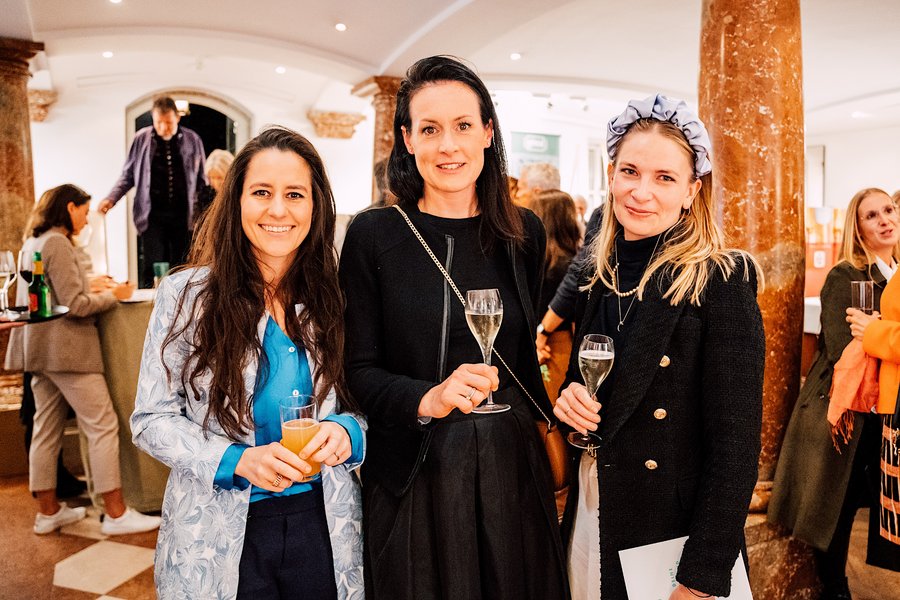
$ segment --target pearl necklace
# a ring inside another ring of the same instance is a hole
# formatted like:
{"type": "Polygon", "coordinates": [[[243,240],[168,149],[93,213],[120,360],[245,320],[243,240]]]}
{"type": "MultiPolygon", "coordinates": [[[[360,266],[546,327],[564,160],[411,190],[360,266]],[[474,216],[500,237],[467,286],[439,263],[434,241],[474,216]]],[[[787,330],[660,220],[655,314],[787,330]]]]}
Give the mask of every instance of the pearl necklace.
{"type": "MultiPolygon", "coordinates": [[[[614,250],[616,263],[614,267],[614,285],[612,289],[617,298],[619,321],[617,327],[617,331],[621,331],[625,321],[631,310],[637,298],[636,293],[640,287],[640,283],[634,288],[626,292],[619,291],[619,279],[617,245],[614,241],[614,250]],[[625,298],[633,296],[624,314],[622,312],[621,299],[625,298]]],[[[660,237],[657,238],[656,243],[644,270],[645,273],[658,247],[660,237]]],[[[643,273],[640,279],[643,279],[643,273]]]]}

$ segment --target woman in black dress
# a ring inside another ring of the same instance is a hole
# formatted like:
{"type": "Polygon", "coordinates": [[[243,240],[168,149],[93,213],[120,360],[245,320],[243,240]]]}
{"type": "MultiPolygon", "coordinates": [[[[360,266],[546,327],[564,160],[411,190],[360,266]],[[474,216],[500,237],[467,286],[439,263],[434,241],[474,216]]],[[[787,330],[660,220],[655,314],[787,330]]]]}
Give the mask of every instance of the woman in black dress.
{"type": "Polygon", "coordinates": [[[504,154],[492,101],[482,81],[457,59],[439,56],[421,60],[411,67],[398,92],[394,129],[395,139],[388,171],[389,185],[410,225],[394,206],[358,214],[348,231],[342,254],[340,276],[347,299],[347,380],[369,420],[367,465],[363,473],[367,594],[377,599],[554,599],[568,596],[547,459],[536,433],[535,419],[552,418],[550,403],[542,387],[533,343],[545,248],[544,230],[533,213],[513,206],[508,194],[504,154]],[[481,351],[467,325],[462,304],[423,245],[424,241],[461,290],[499,288],[505,311],[495,346],[524,389],[496,359],[499,369],[482,364],[481,351]],[[493,389],[495,402],[512,405],[506,413],[470,414],[493,389]]]}

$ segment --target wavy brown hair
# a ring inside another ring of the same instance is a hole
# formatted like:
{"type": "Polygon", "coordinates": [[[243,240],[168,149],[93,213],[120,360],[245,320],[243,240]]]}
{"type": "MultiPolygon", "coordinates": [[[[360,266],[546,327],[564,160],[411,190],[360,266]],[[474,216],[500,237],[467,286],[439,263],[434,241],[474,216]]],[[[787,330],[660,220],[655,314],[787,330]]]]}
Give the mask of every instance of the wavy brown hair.
{"type": "Polygon", "coordinates": [[[162,349],[192,329],[192,339],[188,339],[189,356],[180,375],[183,386],[190,386],[196,397],[200,397],[197,379],[208,369],[212,373],[204,429],[208,429],[210,418],[214,418],[230,438],[237,439],[253,427],[251,400],[245,395],[243,373],[254,360],[260,361],[259,378],[267,377],[268,363],[257,333],[257,327],[266,310],[264,298],[268,295],[285,307],[286,334],[293,340],[301,340],[315,361],[315,396],[318,403],[331,388],[335,390],[344,409],[359,410],[349,394],[343,375],[343,297],[338,284],[336,255],[333,243],[335,231],[335,202],[322,160],[313,146],[306,138],[286,128],[271,127],[252,140],[239,152],[227,173],[221,193],[203,217],[196,233],[186,268],[203,267],[206,273],[191,279],[179,296],[175,317],[162,349]],[[251,162],[258,153],[269,149],[294,153],[306,162],[311,170],[313,206],[310,230],[276,288],[268,291],[251,245],[243,231],[241,216],[241,200],[246,173],[251,162]],[[199,286],[194,307],[185,306],[189,291],[199,286]],[[299,312],[290,309],[296,304],[303,304],[299,312]]]}
{"type": "Polygon", "coordinates": [[[53,227],[63,227],[67,232],[67,236],[71,239],[73,232],[73,225],[71,217],[68,211],[68,203],[72,202],[77,208],[90,201],[91,196],[80,188],[72,184],[64,184],[44,192],[32,212],[26,226],[26,233],[23,239],[27,238],[29,234],[34,237],[38,237],[53,227]]]}
{"type": "Polygon", "coordinates": [[[578,250],[581,240],[581,233],[578,226],[577,213],[574,201],[570,195],[561,190],[541,190],[531,198],[529,207],[541,220],[545,228],[547,236],[546,257],[547,270],[552,269],[559,263],[563,261],[568,262],[574,257],[578,250]]]}

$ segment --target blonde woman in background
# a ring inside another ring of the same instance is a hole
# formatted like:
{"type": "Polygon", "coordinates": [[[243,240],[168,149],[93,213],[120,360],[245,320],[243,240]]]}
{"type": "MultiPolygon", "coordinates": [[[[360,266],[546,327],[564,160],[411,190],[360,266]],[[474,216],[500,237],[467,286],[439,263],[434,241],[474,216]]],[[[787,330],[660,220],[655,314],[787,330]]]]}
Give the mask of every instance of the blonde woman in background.
{"type": "MultiPolygon", "coordinates": [[[[879,448],[882,421],[878,415],[854,412],[852,433],[847,443],[835,448],[827,415],[835,365],[852,338],[845,319],[847,308],[851,306],[851,282],[873,280],[874,308],[880,311],[882,294],[900,258],[900,215],[890,196],[878,188],[865,188],[853,196],[847,209],[841,260],[828,273],[821,292],[821,331],[816,355],[794,408],[779,458],[768,516],[769,521],[786,526],[797,538],[814,547],[818,572],[825,588],[823,598],[827,600],[850,599],[846,566],[852,526],[857,510],[868,502],[878,503],[879,448]]],[[[868,563],[896,571],[900,565],[898,548],[878,537],[878,510],[870,514],[868,563]]]]}

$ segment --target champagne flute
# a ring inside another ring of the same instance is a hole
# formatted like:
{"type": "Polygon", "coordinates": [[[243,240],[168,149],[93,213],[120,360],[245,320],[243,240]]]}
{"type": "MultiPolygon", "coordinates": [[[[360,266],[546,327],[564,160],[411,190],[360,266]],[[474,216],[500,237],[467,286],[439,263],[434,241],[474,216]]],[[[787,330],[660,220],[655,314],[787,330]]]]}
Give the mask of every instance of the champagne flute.
{"type": "MultiPolygon", "coordinates": [[[[468,290],[467,297],[465,315],[469,327],[481,349],[484,363],[490,365],[494,342],[501,325],[503,314],[503,309],[499,289],[468,290]]],[[[508,404],[494,403],[490,391],[485,403],[474,408],[472,412],[482,414],[501,412],[511,409],[508,404]]]]}
{"type": "Polygon", "coordinates": [[[0,251],[0,287],[0,316],[7,316],[8,308],[8,290],[17,277],[17,269],[15,260],[12,252],[8,251],[0,251]]]}
{"type": "MultiPolygon", "coordinates": [[[[587,334],[581,341],[578,357],[580,370],[587,390],[595,401],[597,390],[611,370],[614,359],[614,349],[612,339],[607,336],[598,334],[587,334]]],[[[576,431],[569,434],[567,438],[570,444],[578,448],[590,450],[594,449],[601,440],[600,436],[595,433],[582,434],[576,431]]]]}

